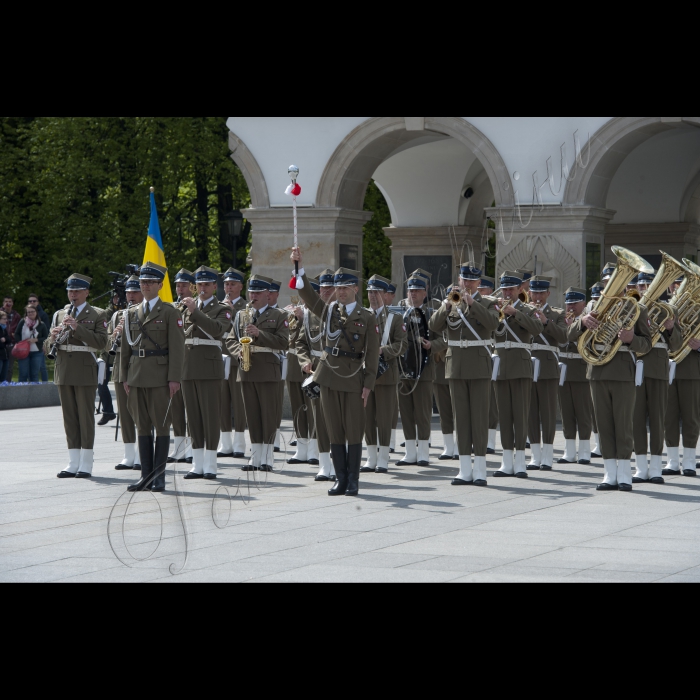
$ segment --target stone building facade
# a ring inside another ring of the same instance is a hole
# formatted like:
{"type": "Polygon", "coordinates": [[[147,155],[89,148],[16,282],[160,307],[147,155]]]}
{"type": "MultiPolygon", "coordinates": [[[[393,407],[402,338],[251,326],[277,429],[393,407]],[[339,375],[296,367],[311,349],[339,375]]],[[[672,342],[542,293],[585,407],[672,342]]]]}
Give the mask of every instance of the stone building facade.
{"type": "Polygon", "coordinates": [[[362,210],[367,185],[373,178],[389,203],[393,224],[385,231],[392,242],[393,278],[399,281],[418,266],[431,270],[438,285],[451,283],[457,263],[472,258],[481,265],[489,251],[488,239],[495,229],[497,237],[497,272],[524,267],[553,278],[556,302],[568,287],[593,285],[604,262],[614,260],[609,248],[619,243],[658,264],[660,251],[697,260],[700,243],[700,117],[230,117],[228,122],[232,157],[241,168],[251,191],[252,205],[244,214],[253,223],[254,270],[283,280],[290,278],[289,251],[292,240],[291,201],[284,193],[289,181],[286,169],[293,163],[300,167],[299,232],[309,271],[315,272],[329,266],[362,268],[362,228],[372,215],[362,210]]]}

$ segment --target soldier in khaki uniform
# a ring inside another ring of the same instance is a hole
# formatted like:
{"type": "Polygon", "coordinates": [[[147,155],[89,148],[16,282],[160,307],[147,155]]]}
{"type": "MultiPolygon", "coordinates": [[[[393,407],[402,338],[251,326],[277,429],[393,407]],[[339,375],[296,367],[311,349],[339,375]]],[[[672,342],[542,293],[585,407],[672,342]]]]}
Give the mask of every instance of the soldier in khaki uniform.
{"type": "MultiPolygon", "coordinates": [[[[588,377],[588,366],[579,353],[577,343],[561,343],[560,359],[565,368],[564,383],[559,388],[564,434],[566,445],[565,454],[558,464],[575,464],[590,465],[592,456],[590,439],[593,425],[593,409],[591,389],[588,377]],[[580,440],[577,453],[577,436],[580,440]]],[[[569,327],[583,315],[586,304],[586,293],[584,289],[571,288],[566,291],[566,307],[567,341],[569,327]]]]}
{"type": "Polygon", "coordinates": [[[532,304],[537,308],[535,315],[544,327],[543,333],[535,337],[533,342],[532,355],[539,363],[539,377],[533,384],[529,420],[529,435],[532,452],[532,460],[527,469],[532,470],[552,471],[554,462],[554,441],[556,434],[557,419],[558,389],[560,381],[559,354],[559,345],[567,342],[568,328],[564,311],[549,306],[551,278],[536,276],[529,279],[532,304]]]}
{"type": "MultiPolygon", "coordinates": [[[[682,333],[674,318],[666,322],[661,338],[647,355],[637,357],[644,365],[644,380],[641,386],[637,387],[634,417],[634,438],[637,470],[633,480],[634,484],[647,483],[663,485],[663,456],[665,439],[666,417],[669,401],[670,360],[669,354],[680,350],[682,343],[682,333]],[[646,432],[648,423],[650,433],[646,432]]],[[[640,273],[638,283],[638,291],[643,298],[649,286],[654,280],[655,275],[640,273]]]]}
{"type": "MultiPolygon", "coordinates": [[[[621,332],[619,336],[624,344],[612,361],[603,366],[593,366],[589,368],[597,424],[599,428],[605,468],[604,483],[598,486],[599,491],[623,491],[628,492],[632,490],[631,456],[634,449],[634,419],[636,366],[633,354],[646,355],[651,351],[651,337],[646,310],[642,308],[642,312],[634,330],[621,332]]],[[[594,331],[600,327],[600,322],[594,312],[584,316],[569,327],[568,342],[578,342],[586,329],[594,331]]]]}
{"type": "Polygon", "coordinates": [[[528,270],[520,269],[515,272],[523,281],[519,291],[520,294],[524,294],[530,297],[531,285],[531,280],[536,272],[528,270]]]}
{"type": "MultiPolygon", "coordinates": [[[[392,420],[392,430],[390,444],[390,453],[394,454],[396,450],[396,441],[399,417],[398,392],[398,386],[397,388],[397,399],[392,420]]],[[[392,281],[389,285],[388,289],[384,296],[385,304],[387,308],[394,306],[398,285],[392,281]]]]}
{"type": "MultiPolygon", "coordinates": [[[[376,317],[357,302],[360,277],[358,272],[341,268],[335,274],[337,300],[327,307],[322,299],[310,286],[300,270],[304,284],[300,294],[310,312],[323,322],[325,340],[324,355],[313,378],[321,388],[321,397],[331,440],[331,450],[338,480],[334,488],[329,491],[330,496],[358,496],[362,451],[362,440],[365,427],[365,409],[376,382],[378,372],[380,336],[376,317]]],[[[294,248],[291,260],[302,266],[303,257],[300,248],[294,248]]]]}
{"type": "MultiPolygon", "coordinates": [[[[459,459],[455,436],[455,425],[450,388],[450,383],[446,376],[446,366],[447,348],[432,355],[435,362],[435,379],[433,384],[434,396],[440,419],[444,445],[444,453],[439,457],[439,461],[451,461],[459,459]]],[[[451,294],[453,287],[449,286],[446,291],[447,298],[451,294]]]]}
{"type": "Polygon", "coordinates": [[[430,460],[429,450],[432,427],[433,401],[433,384],[435,377],[435,362],[432,355],[445,349],[446,343],[443,338],[430,330],[430,322],[434,309],[427,299],[427,284],[424,277],[415,276],[408,279],[409,305],[404,315],[404,323],[408,330],[408,357],[414,356],[413,366],[407,367],[413,376],[405,377],[407,364],[404,359],[404,376],[399,386],[399,405],[405,441],[406,455],[398,462],[396,466],[429,466],[430,460]]]}
{"type": "Polygon", "coordinates": [[[399,374],[398,357],[402,356],[407,347],[407,334],[403,319],[400,315],[388,312],[385,306],[384,293],[388,290],[390,283],[388,279],[375,275],[369,280],[367,289],[371,308],[377,320],[381,337],[380,354],[386,364],[386,371],[377,379],[374,390],[369,396],[366,408],[365,438],[368,452],[368,459],[360,473],[389,473],[390,445],[393,417],[398,400],[397,389],[399,382],[399,374]]]}
{"type": "Polygon", "coordinates": [[[217,456],[220,439],[221,384],[225,376],[222,352],[224,335],[229,332],[233,316],[230,307],[218,301],[216,297],[219,275],[217,271],[207,267],[200,267],[195,273],[198,298],[185,297],[182,302],[186,310],[183,317],[185,336],[185,359],[183,371],[183,390],[193,451],[193,469],[185,476],[187,480],[215,480],[217,476],[217,456]]]}
{"type": "Polygon", "coordinates": [[[47,356],[57,342],[54,384],[58,386],[69,453],[69,464],[57,477],[62,479],[67,478],[89,479],[92,475],[94,459],[95,423],[95,395],[98,384],[97,357],[105,346],[107,338],[107,323],[104,319],[102,311],[91,306],[87,302],[90,292],[91,278],[74,273],[66,282],[70,306],[54,314],[50,336],[44,346],[47,356]]]}
{"type": "MultiPolygon", "coordinates": [[[[499,423],[499,419],[497,399],[495,391],[496,387],[496,383],[492,381],[491,390],[491,397],[489,407],[489,438],[488,442],[487,455],[494,455],[496,452],[496,445],[499,423]]],[[[482,276],[481,283],[478,292],[482,297],[493,296],[495,289],[495,279],[490,277],[482,276]]]]}
{"type": "MultiPolygon", "coordinates": [[[[221,443],[219,447],[217,457],[241,459],[245,457],[247,449],[245,432],[247,425],[241,385],[237,380],[238,376],[238,359],[229,352],[227,343],[224,342],[223,348],[228,376],[222,384],[221,405],[221,443]]],[[[223,303],[229,307],[233,320],[241,310],[246,308],[247,302],[242,296],[245,274],[231,267],[224,275],[224,290],[226,294],[226,298],[223,303]]],[[[222,339],[226,342],[233,329],[233,322],[222,339]]]]}
{"type": "MultiPolygon", "coordinates": [[[[122,348],[125,311],[117,311],[112,318],[108,327],[109,340],[107,346],[111,350],[112,346],[116,344],[113,376],[123,443],[124,443],[125,456],[122,462],[114,468],[118,471],[135,470],[140,471],[141,467],[138,452],[136,425],[135,421],[128,409],[128,398],[123,386],[123,381],[121,373],[121,352],[122,348]]],[[[133,276],[126,282],[126,297],[129,307],[143,304],[143,297],[138,276],[133,276]]],[[[130,352],[128,345],[126,349],[130,352]]]]}
{"type": "MultiPolygon", "coordinates": [[[[303,323],[304,332],[299,335],[296,346],[298,360],[306,382],[317,370],[324,353],[325,341],[321,321],[305,307],[303,323]]],[[[314,425],[314,436],[311,440],[313,447],[319,454],[318,461],[320,468],[315,480],[319,482],[327,482],[336,480],[331,457],[331,444],[322,403],[322,396],[312,402],[314,425]]],[[[323,302],[328,306],[335,300],[335,272],[327,268],[318,278],[318,291],[315,285],[316,280],[310,280],[311,285],[319,294],[323,302]]]]}
{"type": "MultiPolygon", "coordinates": [[[[426,300],[425,304],[432,310],[438,310],[441,305],[441,301],[432,298],[432,274],[429,272],[422,269],[417,269],[409,275],[409,279],[417,277],[425,281],[426,287],[426,300]]],[[[410,293],[408,297],[400,302],[400,306],[406,309],[411,308],[410,293]]]]}
{"type": "Polygon", "coordinates": [[[184,344],[183,323],[180,313],[172,306],[159,299],[158,295],[163,286],[167,270],[148,261],[140,270],[140,281],[144,302],[138,306],[127,311],[125,315],[120,363],[120,373],[128,399],[128,409],[136,421],[141,461],[141,479],[128,488],[132,493],[150,488],[153,492],[163,492],[165,488],[165,475],[170,439],[170,419],[169,410],[173,397],[180,391],[184,358],[184,344]],[[155,429],[155,443],[152,435],[155,429]]]}
{"type": "Polygon", "coordinates": [[[450,303],[445,303],[431,319],[430,326],[434,333],[447,335],[448,341],[446,376],[449,380],[453,406],[453,412],[456,417],[460,470],[458,477],[452,482],[453,486],[487,487],[487,470],[486,457],[488,445],[489,415],[486,409],[490,401],[493,366],[491,351],[493,334],[499,326],[499,316],[496,303],[493,299],[483,298],[478,291],[481,280],[481,270],[474,268],[471,263],[463,263],[460,272],[460,287],[463,297],[462,305],[455,307],[450,303]]]}
{"type": "MultiPolygon", "coordinates": [[[[187,424],[184,397],[184,391],[179,391],[173,396],[171,411],[174,439],[173,447],[167,463],[183,463],[192,464],[193,460],[191,442],[187,438],[187,424]]],[[[177,274],[174,281],[176,290],[177,300],[173,305],[183,316],[187,309],[181,301],[188,297],[196,296],[196,289],[194,273],[182,268],[177,274]]]]}
{"type": "Polygon", "coordinates": [[[530,349],[534,337],[539,336],[544,330],[543,324],[535,315],[536,308],[522,303],[519,299],[523,282],[516,272],[504,272],[500,285],[503,292],[503,299],[500,305],[506,319],[496,332],[496,349],[500,362],[496,391],[498,400],[503,458],[502,468],[494,473],[495,478],[514,477],[527,480],[528,476],[525,458],[529,413],[532,394],[533,366],[530,349]]]}
{"type": "Polygon", "coordinates": [[[272,472],[274,463],[274,442],[281,419],[283,409],[278,385],[282,382],[282,358],[289,345],[289,325],[287,312],[270,308],[268,302],[272,279],[254,274],[248,281],[248,307],[238,313],[234,321],[234,329],[227,342],[230,353],[239,358],[238,380],[241,385],[252,446],[252,462],[242,470],[272,472]],[[247,370],[242,360],[242,339],[252,339],[250,346],[251,367],[247,370]]]}

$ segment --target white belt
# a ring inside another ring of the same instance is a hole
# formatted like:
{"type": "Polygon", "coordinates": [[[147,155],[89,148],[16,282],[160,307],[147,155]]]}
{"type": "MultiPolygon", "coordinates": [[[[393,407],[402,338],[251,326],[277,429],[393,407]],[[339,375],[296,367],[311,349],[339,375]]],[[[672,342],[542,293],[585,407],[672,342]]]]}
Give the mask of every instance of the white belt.
{"type": "Polygon", "coordinates": [[[258,347],[252,347],[250,348],[252,353],[275,353],[280,352],[270,348],[258,347]]]}
{"type": "Polygon", "coordinates": [[[531,346],[533,351],[548,351],[553,353],[559,355],[558,349],[552,346],[545,345],[534,344],[531,346]]]}
{"type": "Polygon", "coordinates": [[[221,349],[222,345],[221,341],[200,339],[195,338],[193,339],[188,339],[185,341],[185,345],[190,346],[212,346],[217,347],[221,349]]]}
{"type": "Polygon", "coordinates": [[[290,349],[289,351],[288,349],[288,354],[291,355],[297,355],[297,350],[295,349],[290,349]]]}
{"type": "Polygon", "coordinates": [[[98,350],[85,346],[63,345],[59,346],[59,350],[70,353],[79,352],[99,354],[103,351],[98,350]]]}
{"type": "Polygon", "coordinates": [[[311,353],[312,357],[318,358],[322,358],[324,354],[324,353],[320,351],[312,350],[311,353]]]}
{"type": "Polygon", "coordinates": [[[228,340],[230,334],[229,333],[225,333],[222,338],[224,340],[228,340]]]}
{"type": "Polygon", "coordinates": [[[496,349],[504,349],[508,350],[513,349],[518,349],[531,350],[532,345],[524,343],[518,343],[507,341],[503,343],[497,343],[495,346],[496,349]]]}
{"type": "MultiPolygon", "coordinates": [[[[618,353],[619,352],[630,352],[630,350],[628,346],[622,345],[619,349],[618,353]]],[[[595,345],[597,351],[602,352],[606,349],[605,346],[599,345],[595,345]]]]}
{"type": "Polygon", "coordinates": [[[582,356],[580,354],[572,353],[566,353],[560,352],[559,355],[561,359],[574,360],[583,360],[582,356]]]}
{"type": "Polygon", "coordinates": [[[468,349],[474,347],[489,347],[493,345],[493,340],[483,340],[481,341],[449,341],[448,344],[449,347],[454,348],[468,349]]]}
{"type": "Polygon", "coordinates": [[[654,349],[661,349],[668,350],[669,348],[668,344],[663,342],[658,342],[654,347],[654,349]]]}

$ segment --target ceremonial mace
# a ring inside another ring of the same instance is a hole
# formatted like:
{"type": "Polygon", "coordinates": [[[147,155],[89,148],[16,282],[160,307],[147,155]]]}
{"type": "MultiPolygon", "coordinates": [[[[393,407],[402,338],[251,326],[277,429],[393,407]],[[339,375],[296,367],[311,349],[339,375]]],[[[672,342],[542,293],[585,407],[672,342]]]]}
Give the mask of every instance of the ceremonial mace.
{"type": "MultiPolygon", "coordinates": [[[[286,189],[286,194],[292,196],[293,208],[294,240],[294,247],[298,248],[298,225],[297,202],[297,197],[302,191],[297,182],[300,173],[300,169],[296,165],[291,165],[287,171],[291,179],[291,185],[286,189]]],[[[299,263],[295,260],[295,274],[294,278],[290,283],[290,288],[294,290],[298,290],[303,288],[303,284],[299,278],[299,263]]]]}

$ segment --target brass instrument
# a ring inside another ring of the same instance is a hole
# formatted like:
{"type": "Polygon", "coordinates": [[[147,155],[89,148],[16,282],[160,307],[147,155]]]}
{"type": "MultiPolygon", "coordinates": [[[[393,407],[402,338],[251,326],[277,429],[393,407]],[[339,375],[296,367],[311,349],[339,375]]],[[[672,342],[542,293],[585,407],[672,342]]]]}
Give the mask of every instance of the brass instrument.
{"type": "MultiPolygon", "coordinates": [[[[116,337],[115,338],[113,344],[109,352],[109,356],[115,357],[117,354],[119,347],[120,347],[121,335],[116,334],[116,332],[112,334],[116,337]]],[[[126,311],[119,312],[122,313],[121,320],[124,320],[125,316],[131,308],[136,305],[132,303],[129,303],[126,311]]]]}
{"type": "Polygon", "coordinates": [[[252,324],[253,320],[254,310],[252,306],[249,306],[240,312],[240,326],[241,336],[239,341],[241,345],[241,368],[243,372],[249,372],[252,367],[252,347],[253,339],[245,334],[248,326],[252,324]]]}
{"type": "Polygon", "coordinates": [[[581,337],[578,344],[579,353],[586,362],[594,366],[604,366],[611,362],[619,351],[623,344],[619,337],[620,331],[633,329],[642,311],[639,302],[625,293],[630,281],[640,273],[654,274],[653,267],[638,255],[619,246],[614,246],[612,249],[618,259],[618,266],[592,312],[599,320],[600,325],[597,331],[586,330],[581,337]]]}
{"type": "Polygon", "coordinates": [[[454,288],[446,298],[447,303],[451,304],[453,308],[450,313],[450,317],[454,318],[458,317],[460,308],[466,307],[467,316],[469,312],[469,307],[464,302],[464,297],[462,292],[460,289],[454,288]]]}
{"type": "Polygon", "coordinates": [[[692,274],[685,266],[661,250],[662,256],[662,264],[653,283],[649,287],[640,303],[648,309],[650,327],[652,335],[652,347],[660,341],[666,322],[675,318],[675,310],[671,304],[659,300],[666,293],[672,283],[680,277],[692,274]]]}
{"type": "Polygon", "coordinates": [[[679,364],[683,362],[693,350],[688,346],[691,340],[700,340],[700,267],[691,261],[684,258],[683,262],[687,269],[685,279],[670,303],[674,309],[682,332],[683,342],[680,350],[675,353],[670,353],[670,359],[679,364]]]}
{"type": "Polygon", "coordinates": [[[65,316],[63,321],[64,329],[57,337],[48,354],[47,353],[47,358],[54,361],[57,357],[59,347],[65,344],[72,334],[72,329],[71,329],[65,325],[65,319],[69,317],[75,317],[75,313],[77,310],[76,306],[72,304],[67,315],[65,316]]]}

